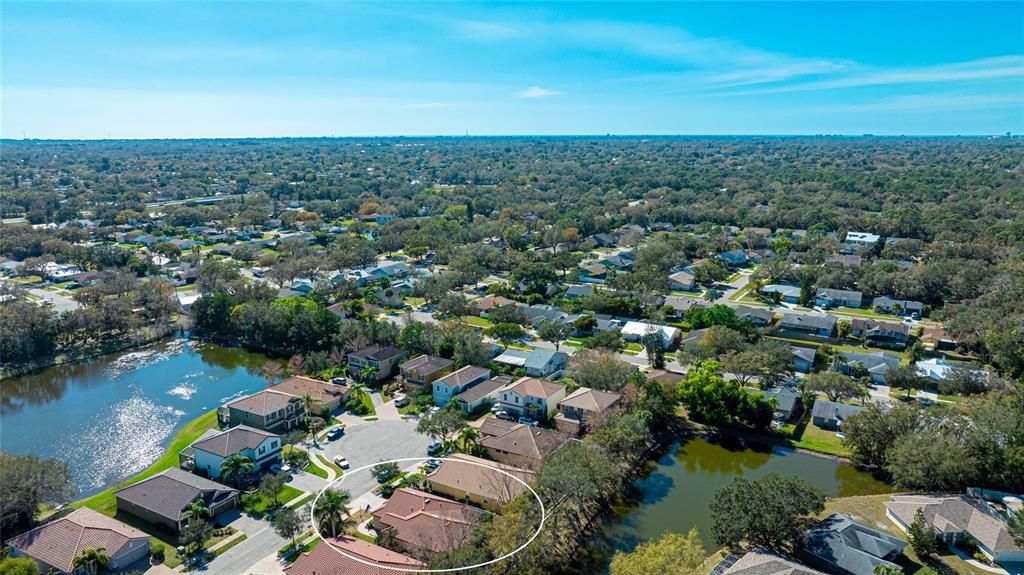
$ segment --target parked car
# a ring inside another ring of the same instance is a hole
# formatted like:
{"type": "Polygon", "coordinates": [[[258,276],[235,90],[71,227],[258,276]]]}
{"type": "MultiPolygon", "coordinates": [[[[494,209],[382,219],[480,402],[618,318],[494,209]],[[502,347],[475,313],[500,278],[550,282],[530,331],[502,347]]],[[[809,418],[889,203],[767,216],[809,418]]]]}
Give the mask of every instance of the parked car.
{"type": "Polygon", "coordinates": [[[510,421],[514,421],[516,420],[515,416],[503,410],[501,410],[494,414],[497,418],[510,421]]]}
{"type": "Polygon", "coordinates": [[[287,464],[276,464],[270,467],[271,472],[276,474],[279,473],[289,473],[292,471],[292,467],[287,464]]]}
{"type": "Polygon", "coordinates": [[[427,451],[428,455],[434,455],[438,453],[442,450],[443,446],[442,442],[435,440],[430,443],[427,447],[427,451]]]}
{"type": "Polygon", "coordinates": [[[404,395],[397,395],[395,398],[395,407],[403,407],[409,404],[409,400],[408,396],[404,395]]]}
{"type": "Polygon", "coordinates": [[[428,459],[425,464],[425,467],[431,472],[437,469],[441,465],[442,461],[439,459],[428,459]]]}
{"type": "Polygon", "coordinates": [[[496,414],[499,412],[503,411],[503,410],[500,404],[496,403],[495,404],[491,406],[490,411],[492,414],[496,414]]]}
{"type": "Polygon", "coordinates": [[[335,465],[342,469],[349,469],[350,465],[347,459],[343,456],[338,455],[333,458],[335,465]]]}
{"type": "Polygon", "coordinates": [[[518,423],[533,426],[538,426],[540,422],[531,418],[524,416],[518,417],[518,423]]]}
{"type": "Polygon", "coordinates": [[[327,439],[333,441],[339,439],[344,433],[344,426],[339,426],[331,429],[327,432],[327,439]]]}

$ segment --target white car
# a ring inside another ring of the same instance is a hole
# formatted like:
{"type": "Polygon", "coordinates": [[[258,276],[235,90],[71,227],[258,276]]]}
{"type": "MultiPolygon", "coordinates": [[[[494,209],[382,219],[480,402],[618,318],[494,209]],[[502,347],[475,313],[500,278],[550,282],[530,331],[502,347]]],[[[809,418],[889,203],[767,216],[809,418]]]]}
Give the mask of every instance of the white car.
{"type": "Polygon", "coordinates": [[[333,458],[334,463],[341,469],[348,469],[350,466],[348,459],[340,455],[333,458]]]}
{"type": "Polygon", "coordinates": [[[396,407],[403,407],[409,404],[409,400],[408,396],[404,395],[396,395],[394,402],[396,407]]]}

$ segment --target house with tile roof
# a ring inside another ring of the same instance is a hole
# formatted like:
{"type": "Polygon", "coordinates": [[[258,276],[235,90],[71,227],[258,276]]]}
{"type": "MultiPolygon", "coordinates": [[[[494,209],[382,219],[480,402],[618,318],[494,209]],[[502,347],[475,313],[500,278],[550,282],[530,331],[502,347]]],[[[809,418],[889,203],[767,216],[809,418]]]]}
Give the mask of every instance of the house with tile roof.
{"type": "Polygon", "coordinates": [[[412,570],[423,569],[428,566],[421,561],[351,536],[343,535],[338,537],[323,539],[311,550],[302,554],[290,565],[282,570],[288,575],[393,575],[401,572],[396,569],[412,570]]]}
{"type": "Polygon", "coordinates": [[[303,376],[293,376],[267,388],[268,390],[302,398],[307,395],[311,396],[315,403],[320,406],[327,406],[333,412],[341,408],[348,400],[350,396],[349,387],[343,383],[337,383],[319,380],[303,376]]]}
{"type": "Polygon", "coordinates": [[[379,534],[387,534],[401,551],[420,557],[427,557],[434,553],[454,550],[462,546],[473,530],[485,518],[486,512],[459,502],[411,488],[401,488],[396,490],[384,504],[372,511],[374,529],[379,534]]]}
{"type": "Polygon", "coordinates": [[[209,430],[188,447],[179,453],[179,460],[181,467],[214,479],[220,478],[221,467],[225,459],[233,455],[241,455],[253,461],[258,472],[266,470],[272,466],[281,462],[282,441],[279,435],[241,425],[223,431],[209,430]]]}
{"type": "Polygon", "coordinates": [[[27,557],[35,560],[44,574],[52,569],[63,574],[69,574],[75,571],[73,564],[75,558],[88,548],[103,548],[105,554],[111,558],[106,568],[113,571],[124,569],[137,562],[148,558],[150,552],[149,535],[122,522],[87,508],[79,508],[68,514],[43,524],[6,541],[13,557],[27,557]]]}
{"type": "Polygon", "coordinates": [[[433,382],[439,378],[451,373],[454,368],[454,361],[441,357],[423,354],[399,364],[399,370],[402,382],[407,390],[421,390],[426,393],[431,393],[433,382]]]}
{"type": "Polygon", "coordinates": [[[563,433],[537,427],[488,418],[488,420],[502,421],[501,424],[482,425],[480,429],[481,433],[479,444],[485,448],[490,459],[509,465],[530,470],[539,469],[547,457],[574,439],[563,433]]]}
{"type": "Polygon", "coordinates": [[[538,417],[545,419],[552,417],[556,411],[558,402],[566,397],[566,389],[564,385],[531,377],[522,377],[501,390],[499,397],[499,402],[504,410],[511,414],[522,416],[538,417]]]}
{"type": "Polygon", "coordinates": [[[487,510],[496,512],[527,490],[523,483],[530,484],[533,479],[533,472],[497,462],[459,453],[455,453],[445,458],[436,470],[428,474],[425,479],[427,490],[455,500],[471,504],[487,510]]]}
{"type": "Polygon", "coordinates": [[[202,500],[213,517],[236,506],[238,502],[238,491],[229,487],[178,468],[170,468],[158,474],[118,490],[114,493],[118,511],[126,513],[173,532],[177,532],[186,524],[189,517],[188,507],[193,501],[202,500]]]}
{"type": "Polygon", "coordinates": [[[432,386],[432,397],[435,405],[443,408],[453,397],[462,393],[490,378],[492,373],[490,369],[471,365],[467,365],[435,381],[432,386]]]}
{"type": "Polygon", "coordinates": [[[297,428],[301,425],[305,412],[301,398],[281,392],[264,389],[254,394],[233,400],[218,409],[218,418],[222,427],[231,427],[243,425],[270,432],[282,432],[297,428]]]}
{"type": "Polygon", "coordinates": [[[588,420],[607,412],[620,404],[622,396],[616,393],[581,387],[568,395],[557,404],[558,413],[554,419],[556,428],[565,433],[577,435],[583,432],[588,420]]]}
{"type": "Polygon", "coordinates": [[[978,550],[990,560],[999,563],[1024,563],[1024,548],[1016,544],[1007,527],[1007,517],[983,501],[964,495],[893,495],[890,501],[885,503],[887,517],[904,531],[908,530],[919,508],[925,519],[935,530],[939,538],[948,544],[953,545],[969,537],[977,543],[978,550]]]}
{"type": "MultiPolygon", "coordinates": [[[[826,575],[822,572],[796,562],[791,559],[785,558],[765,550],[758,549],[745,554],[722,571],[720,575],[826,575]]],[[[716,573],[713,569],[712,573],[716,573]]]]}
{"type": "Polygon", "coordinates": [[[396,347],[374,344],[348,354],[348,363],[349,373],[355,377],[362,378],[363,369],[368,367],[376,370],[374,374],[368,378],[373,384],[390,378],[397,374],[399,364],[406,356],[406,352],[396,347]]]}

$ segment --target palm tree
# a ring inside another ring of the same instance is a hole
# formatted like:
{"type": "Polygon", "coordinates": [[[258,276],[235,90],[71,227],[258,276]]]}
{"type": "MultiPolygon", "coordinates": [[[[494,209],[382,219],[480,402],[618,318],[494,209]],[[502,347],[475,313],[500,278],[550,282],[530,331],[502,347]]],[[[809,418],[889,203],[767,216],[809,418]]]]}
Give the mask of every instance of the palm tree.
{"type": "Polygon", "coordinates": [[[460,452],[472,455],[478,455],[481,447],[477,441],[480,435],[479,429],[467,426],[459,431],[453,443],[456,448],[460,452]]]}
{"type": "Polygon", "coordinates": [[[302,401],[305,414],[305,420],[308,427],[314,408],[317,402],[310,393],[305,393],[302,397],[302,401]]]}
{"type": "Polygon", "coordinates": [[[318,524],[330,524],[331,537],[337,537],[339,529],[342,533],[353,524],[348,507],[351,497],[350,493],[345,490],[328,489],[323,492],[314,507],[313,514],[318,524]]]}
{"type": "Polygon", "coordinates": [[[379,372],[379,368],[372,366],[368,365],[363,367],[360,373],[361,379],[365,382],[370,380],[374,378],[379,372]]]}
{"type": "Polygon", "coordinates": [[[711,301],[711,302],[715,301],[720,297],[720,293],[715,288],[710,288],[705,291],[703,298],[707,301],[711,301]]]}
{"type": "Polygon", "coordinates": [[[102,547],[84,549],[81,553],[74,558],[72,565],[74,569],[84,568],[88,573],[95,574],[98,570],[104,566],[110,561],[110,557],[102,552],[106,549],[102,547]]]}
{"type": "Polygon", "coordinates": [[[221,465],[221,475],[224,480],[230,483],[234,483],[240,480],[245,476],[255,471],[256,468],[254,462],[248,457],[236,453],[225,458],[221,465]]]}
{"type": "Polygon", "coordinates": [[[186,509],[190,522],[195,519],[201,519],[210,515],[210,510],[202,499],[197,499],[188,505],[186,509]]]}

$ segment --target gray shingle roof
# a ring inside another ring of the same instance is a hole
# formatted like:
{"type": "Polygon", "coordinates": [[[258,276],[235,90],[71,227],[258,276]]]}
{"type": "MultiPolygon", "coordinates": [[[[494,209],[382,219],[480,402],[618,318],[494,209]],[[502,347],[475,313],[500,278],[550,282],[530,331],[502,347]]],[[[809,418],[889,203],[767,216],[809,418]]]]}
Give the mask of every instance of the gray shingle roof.
{"type": "Polygon", "coordinates": [[[192,447],[223,457],[238,453],[245,449],[255,449],[268,438],[279,438],[278,435],[266,432],[243,425],[240,425],[193,443],[192,447]]]}
{"type": "Polygon", "coordinates": [[[115,492],[115,496],[161,516],[176,522],[183,518],[186,507],[198,497],[202,496],[205,501],[221,501],[237,492],[236,490],[177,468],[170,468],[161,473],[115,492]]]}

